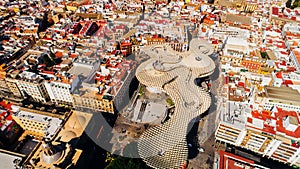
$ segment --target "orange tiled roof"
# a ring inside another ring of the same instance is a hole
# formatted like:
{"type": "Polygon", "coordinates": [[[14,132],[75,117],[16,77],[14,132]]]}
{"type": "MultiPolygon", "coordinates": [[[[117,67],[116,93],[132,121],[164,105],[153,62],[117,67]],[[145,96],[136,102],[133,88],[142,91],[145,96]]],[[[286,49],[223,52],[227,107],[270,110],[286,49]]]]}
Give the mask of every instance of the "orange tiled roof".
{"type": "Polygon", "coordinates": [[[55,55],[56,57],[61,58],[63,55],[63,53],[58,51],[58,52],[55,53],[55,55]]]}
{"type": "Polygon", "coordinates": [[[284,133],[289,136],[293,137],[298,138],[300,137],[300,128],[299,126],[300,122],[298,117],[297,112],[293,111],[287,111],[280,108],[276,108],[279,110],[277,111],[279,112],[275,113],[275,117],[277,117],[277,121],[276,123],[277,127],[277,131],[284,133]],[[289,116],[296,117],[298,122],[298,126],[296,130],[294,131],[296,132],[294,132],[287,130],[286,129],[283,125],[283,121],[285,117],[286,117],[289,116]]]}
{"type": "Polygon", "coordinates": [[[272,126],[267,124],[266,122],[264,125],[262,131],[267,132],[271,134],[276,134],[276,132],[279,132],[284,133],[289,136],[291,137],[298,138],[300,137],[300,126],[299,128],[300,121],[298,117],[297,112],[284,110],[281,108],[277,107],[278,112],[275,112],[274,116],[271,115],[271,111],[264,110],[260,112],[257,110],[255,110],[251,112],[252,118],[250,118],[246,119],[248,123],[252,123],[252,119],[253,118],[259,119],[264,121],[271,120],[276,120],[276,126],[272,126]],[[283,122],[284,120],[287,116],[291,116],[297,118],[298,122],[298,128],[293,132],[288,130],[283,126],[283,122]]]}
{"type": "Polygon", "coordinates": [[[300,62],[300,52],[296,50],[293,51],[298,62],[299,64],[300,62]]]}
{"type": "Polygon", "coordinates": [[[241,63],[242,66],[248,69],[257,70],[261,67],[261,63],[252,61],[245,60],[244,59],[241,63]]]}

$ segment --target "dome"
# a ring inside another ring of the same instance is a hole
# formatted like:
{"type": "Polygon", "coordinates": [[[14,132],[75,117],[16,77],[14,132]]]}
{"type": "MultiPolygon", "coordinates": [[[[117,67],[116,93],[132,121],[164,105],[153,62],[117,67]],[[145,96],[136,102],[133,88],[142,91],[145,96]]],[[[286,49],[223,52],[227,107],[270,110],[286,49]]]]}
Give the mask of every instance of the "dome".
{"type": "Polygon", "coordinates": [[[68,124],[71,128],[76,129],[80,129],[85,126],[86,126],[86,123],[87,121],[85,116],[77,114],[76,116],[73,116],[69,119],[68,124]]]}
{"type": "Polygon", "coordinates": [[[78,122],[79,120],[80,125],[84,125],[86,122],[86,118],[84,116],[80,115],[78,117],[77,115],[78,122]]]}
{"type": "Polygon", "coordinates": [[[61,140],[66,141],[67,142],[76,137],[77,137],[77,135],[74,131],[66,130],[62,132],[61,135],[62,135],[61,140]]]}
{"type": "Polygon", "coordinates": [[[76,129],[80,128],[81,124],[80,126],[78,119],[77,121],[76,118],[70,118],[68,122],[70,122],[68,124],[71,128],[76,129]]]}

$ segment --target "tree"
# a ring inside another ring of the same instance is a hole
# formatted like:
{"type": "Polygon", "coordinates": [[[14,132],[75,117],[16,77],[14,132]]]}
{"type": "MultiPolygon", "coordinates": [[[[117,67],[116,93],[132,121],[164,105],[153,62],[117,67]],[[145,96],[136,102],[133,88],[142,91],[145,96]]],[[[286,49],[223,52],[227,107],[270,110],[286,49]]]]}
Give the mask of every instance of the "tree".
{"type": "Polygon", "coordinates": [[[109,165],[104,168],[106,169],[150,169],[149,167],[145,165],[141,159],[134,159],[123,157],[119,156],[121,157],[119,157],[112,161],[109,165]]]}
{"type": "Polygon", "coordinates": [[[138,151],[137,148],[137,144],[136,142],[132,142],[128,144],[127,144],[123,151],[123,155],[127,157],[125,157],[119,156],[108,164],[105,169],[143,169],[152,169],[146,165],[142,160],[143,159],[137,158],[138,151]],[[132,157],[133,158],[128,158],[128,157],[132,157]]]}
{"type": "Polygon", "coordinates": [[[288,0],[286,3],[286,7],[289,8],[291,8],[292,2],[292,0],[288,0]]]}
{"type": "Polygon", "coordinates": [[[295,0],[292,6],[290,7],[293,9],[299,7],[300,7],[300,0],[295,0]]]}
{"type": "Polygon", "coordinates": [[[107,152],[107,154],[105,162],[110,162],[110,163],[115,160],[115,159],[111,153],[107,152]]]}
{"type": "Polygon", "coordinates": [[[167,102],[169,106],[174,106],[174,101],[173,103],[172,99],[169,98],[165,101],[167,102]]]}

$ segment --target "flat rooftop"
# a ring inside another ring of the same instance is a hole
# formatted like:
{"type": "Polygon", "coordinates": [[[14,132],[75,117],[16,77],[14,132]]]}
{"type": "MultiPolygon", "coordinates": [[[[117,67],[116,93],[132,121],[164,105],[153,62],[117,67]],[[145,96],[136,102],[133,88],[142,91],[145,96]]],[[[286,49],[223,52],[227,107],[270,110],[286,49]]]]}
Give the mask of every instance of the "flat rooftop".
{"type": "Polygon", "coordinates": [[[63,120],[59,118],[46,115],[46,113],[44,114],[40,114],[32,112],[26,111],[21,109],[13,115],[16,117],[26,119],[32,121],[36,121],[38,122],[47,124],[45,129],[45,133],[48,133],[50,137],[54,136],[56,132],[60,127],[63,120]]]}
{"type": "Polygon", "coordinates": [[[220,117],[221,118],[221,122],[226,124],[227,125],[234,127],[234,128],[243,129],[246,127],[246,120],[247,114],[245,111],[244,107],[241,103],[237,102],[228,101],[227,103],[226,110],[221,112],[220,117]]]}
{"type": "Polygon", "coordinates": [[[295,102],[299,102],[300,94],[297,90],[287,87],[281,86],[283,87],[277,87],[267,86],[269,87],[265,87],[266,96],[270,98],[278,99],[283,100],[295,102]]]}
{"type": "Polygon", "coordinates": [[[246,16],[240,15],[231,14],[227,14],[226,17],[226,22],[233,22],[233,23],[235,22],[243,24],[250,25],[251,23],[251,18],[246,16]]]}
{"type": "Polygon", "coordinates": [[[17,160],[21,161],[23,156],[23,155],[11,152],[9,152],[5,150],[0,149],[0,157],[1,161],[0,166],[1,169],[11,169],[15,168],[14,161],[17,160]]]}
{"type": "Polygon", "coordinates": [[[143,123],[156,123],[161,122],[161,121],[165,114],[167,110],[167,107],[164,105],[159,103],[151,102],[143,103],[143,101],[138,99],[133,113],[132,121],[135,121],[143,123]]]}

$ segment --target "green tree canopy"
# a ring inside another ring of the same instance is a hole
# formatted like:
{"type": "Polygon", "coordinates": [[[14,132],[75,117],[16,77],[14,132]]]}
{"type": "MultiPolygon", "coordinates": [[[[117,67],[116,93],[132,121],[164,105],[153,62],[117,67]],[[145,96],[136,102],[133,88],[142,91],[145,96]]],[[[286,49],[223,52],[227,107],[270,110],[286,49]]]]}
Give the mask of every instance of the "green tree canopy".
{"type": "Polygon", "coordinates": [[[138,152],[137,149],[137,144],[136,142],[132,142],[126,146],[123,151],[123,153],[126,157],[119,156],[108,165],[105,169],[152,169],[146,165],[140,158],[128,158],[128,155],[130,157],[137,157],[138,152]]]}
{"type": "Polygon", "coordinates": [[[124,157],[119,156],[121,157],[119,157],[112,161],[109,165],[104,168],[107,169],[152,169],[146,165],[141,159],[136,159],[124,157]]]}

